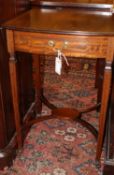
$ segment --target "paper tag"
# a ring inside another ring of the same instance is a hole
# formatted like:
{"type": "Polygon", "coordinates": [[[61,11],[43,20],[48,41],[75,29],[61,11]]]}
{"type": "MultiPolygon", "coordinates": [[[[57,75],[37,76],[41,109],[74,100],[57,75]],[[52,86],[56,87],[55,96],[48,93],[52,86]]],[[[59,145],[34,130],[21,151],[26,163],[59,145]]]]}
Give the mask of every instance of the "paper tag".
{"type": "Polygon", "coordinates": [[[56,57],[55,60],[55,72],[60,75],[61,75],[62,65],[62,58],[60,57],[56,57]]]}

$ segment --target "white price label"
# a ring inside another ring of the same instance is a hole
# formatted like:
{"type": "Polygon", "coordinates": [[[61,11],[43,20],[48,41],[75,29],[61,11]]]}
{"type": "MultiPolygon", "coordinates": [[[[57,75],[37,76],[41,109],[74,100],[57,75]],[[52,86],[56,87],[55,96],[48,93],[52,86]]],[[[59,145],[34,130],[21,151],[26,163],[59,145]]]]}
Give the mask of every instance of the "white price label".
{"type": "Polygon", "coordinates": [[[62,58],[60,57],[56,57],[55,60],[55,72],[60,75],[61,75],[62,67],[62,58]]]}

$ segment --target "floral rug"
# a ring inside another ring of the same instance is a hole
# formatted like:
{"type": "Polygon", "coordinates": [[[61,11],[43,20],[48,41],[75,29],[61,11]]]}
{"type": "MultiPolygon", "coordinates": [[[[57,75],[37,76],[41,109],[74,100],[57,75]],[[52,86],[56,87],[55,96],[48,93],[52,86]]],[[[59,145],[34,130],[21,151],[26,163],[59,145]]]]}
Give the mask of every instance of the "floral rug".
{"type": "MultiPolygon", "coordinates": [[[[92,175],[102,175],[102,168],[98,168],[95,163],[95,158],[96,146],[97,142],[93,135],[84,127],[78,123],[64,120],[55,119],[51,119],[43,122],[41,122],[32,126],[25,140],[23,149],[19,152],[16,158],[13,163],[13,166],[9,168],[5,168],[4,171],[0,171],[0,175],[92,175]]],[[[75,65],[73,59],[70,63],[70,68],[69,72],[62,72],[62,75],[60,76],[54,73],[54,64],[52,59],[51,62],[51,66],[49,61],[45,60],[44,77],[44,94],[48,99],[59,107],[71,107],[76,108],[79,110],[85,109],[88,107],[93,106],[96,102],[96,97],[97,91],[94,87],[95,81],[95,63],[92,59],[90,62],[89,69],[85,69],[85,63],[81,62],[81,60],[75,61],[75,65]]],[[[84,119],[93,124],[98,129],[98,112],[93,111],[83,115],[84,119]]],[[[42,115],[47,115],[51,111],[44,106],[43,108],[42,115]]],[[[102,157],[101,161],[102,163],[103,159],[102,157]]]]}

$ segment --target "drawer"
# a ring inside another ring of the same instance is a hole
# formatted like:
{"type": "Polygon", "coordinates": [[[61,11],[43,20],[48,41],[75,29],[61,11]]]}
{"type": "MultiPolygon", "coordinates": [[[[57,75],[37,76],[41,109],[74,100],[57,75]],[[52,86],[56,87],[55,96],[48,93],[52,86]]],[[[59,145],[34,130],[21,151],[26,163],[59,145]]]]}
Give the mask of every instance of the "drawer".
{"type": "Polygon", "coordinates": [[[107,38],[106,37],[96,36],[87,36],[71,35],[51,34],[41,33],[21,32],[15,31],[14,34],[15,50],[20,51],[39,54],[56,54],[57,50],[60,50],[67,56],[95,58],[102,58],[106,57],[106,53],[108,42],[107,38]]]}

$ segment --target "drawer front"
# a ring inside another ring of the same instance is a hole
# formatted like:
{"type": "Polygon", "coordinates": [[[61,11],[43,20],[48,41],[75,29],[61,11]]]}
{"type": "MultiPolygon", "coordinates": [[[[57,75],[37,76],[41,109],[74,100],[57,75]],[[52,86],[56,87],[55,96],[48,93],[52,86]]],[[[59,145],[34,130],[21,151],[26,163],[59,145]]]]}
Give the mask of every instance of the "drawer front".
{"type": "Polygon", "coordinates": [[[26,32],[20,32],[16,31],[14,32],[15,50],[20,51],[22,51],[32,53],[52,54],[56,54],[57,50],[61,50],[66,56],[84,57],[93,58],[105,58],[107,53],[106,53],[108,42],[107,38],[106,37],[92,36],[86,36],[68,35],[50,34],[46,34],[26,32]]]}

